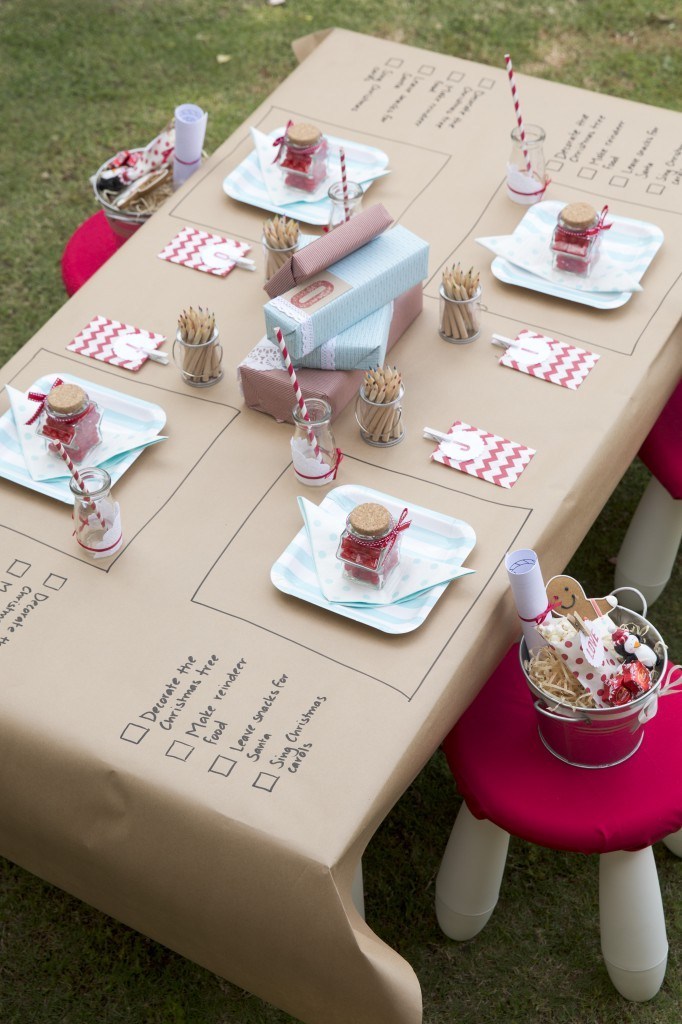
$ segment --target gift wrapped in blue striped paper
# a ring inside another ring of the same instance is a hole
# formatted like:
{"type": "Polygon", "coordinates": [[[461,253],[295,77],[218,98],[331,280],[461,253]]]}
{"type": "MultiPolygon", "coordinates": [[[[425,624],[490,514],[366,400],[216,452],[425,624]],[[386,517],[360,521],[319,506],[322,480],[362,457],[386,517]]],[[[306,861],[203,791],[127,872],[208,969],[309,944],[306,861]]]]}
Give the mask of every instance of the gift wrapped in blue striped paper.
{"type": "Polygon", "coordinates": [[[302,367],[329,370],[341,370],[370,369],[382,364],[386,356],[387,345],[394,305],[390,302],[357,322],[335,337],[320,345],[306,356],[292,361],[297,368],[302,367]]]}
{"type": "Polygon", "coordinates": [[[399,224],[388,230],[313,278],[312,282],[323,282],[328,274],[350,286],[316,308],[295,302],[304,289],[310,294],[311,281],[305,283],[269,301],[264,307],[267,335],[276,344],[276,329],[280,327],[290,356],[297,365],[311,365],[302,361],[323,344],[348,329],[424,279],[428,273],[429,244],[399,224]]]}

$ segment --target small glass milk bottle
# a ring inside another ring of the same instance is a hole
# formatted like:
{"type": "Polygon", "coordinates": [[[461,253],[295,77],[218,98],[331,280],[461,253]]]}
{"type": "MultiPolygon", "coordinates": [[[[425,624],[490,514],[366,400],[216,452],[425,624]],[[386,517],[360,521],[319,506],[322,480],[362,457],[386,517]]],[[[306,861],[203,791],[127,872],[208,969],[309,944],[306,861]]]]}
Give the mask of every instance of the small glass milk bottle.
{"type": "Polygon", "coordinates": [[[76,541],[83,552],[93,558],[103,558],[113,556],[120,548],[123,541],[119,504],[115,502],[111,493],[111,479],[107,471],[98,467],[89,467],[79,471],[78,476],[70,480],[69,485],[74,498],[73,519],[73,533],[76,541]]]}
{"type": "Polygon", "coordinates": [[[512,149],[507,166],[507,195],[513,201],[522,205],[533,205],[543,198],[547,185],[543,145],[545,138],[544,128],[534,125],[526,125],[525,130],[525,145],[521,135],[521,130],[518,126],[511,132],[512,149]]]}
{"type": "Polygon", "coordinates": [[[349,220],[355,215],[361,212],[364,190],[360,184],[352,182],[347,182],[344,189],[344,182],[336,182],[329,188],[328,195],[331,206],[327,230],[330,230],[349,220]]]}
{"type": "Polygon", "coordinates": [[[316,398],[309,398],[305,404],[309,419],[306,419],[302,410],[298,405],[293,408],[293,415],[295,430],[291,442],[292,461],[296,477],[301,483],[311,486],[323,486],[333,481],[336,477],[342,454],[336,446],[331,426],[331,406],[327,400],[316,398]]]}

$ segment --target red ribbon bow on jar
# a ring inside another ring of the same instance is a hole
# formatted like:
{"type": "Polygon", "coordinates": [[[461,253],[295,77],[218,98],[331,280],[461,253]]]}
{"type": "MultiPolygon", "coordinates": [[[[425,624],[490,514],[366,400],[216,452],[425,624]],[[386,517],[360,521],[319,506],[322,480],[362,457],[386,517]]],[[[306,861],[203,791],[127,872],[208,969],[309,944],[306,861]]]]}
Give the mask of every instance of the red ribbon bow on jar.
{"type": "Polygon", "coordinates": [[[388,532],[382,536],[377,538],[361,538],[356,535],[353,539],[354,543],[372,549],[382,549],[386,547],[389,551],[392,548],[396,541],[398,533],[407,529],[411,524],[411,520],[407,520],[408,509],[404,508],[398,520],[388,532]]]}
{"type": "Polygon", "coordinates": [[[608,205],[605,205],[602,209],[597,224],[591,228],[587,228],[579,234],[586,236],[592,236],[597,235],[604,230],[608,230],[612,227],[612,223],[606,224],[604,223],[608,210],[608,205]]]}
{"type": "MultiPolygon", "coordinates": [[[[47,397],[47,395],[39,392],[29,392],[28,397],[30,400],[39,403],[38,407],[34,414],[25,423],[25,425],[32,425],[39,417],[42,414],[47,397]]],[[[60,378],[56,378],[50,391],[64,383],[60,378]]]]}
{"type": "Polygon", "coordinates": [[[547,617],[547,616],[551,614],[552,610],[561,606],[561,602],[559,601],[549,603],[545,609],[537,615],[530,618],[526,618],[520,615],[518,617],[525,622],[533,622],[537,625],[542,624],[547,617]]]}
{"type": "Polygon", "coordinates": [[[284,134],[273,141],[273,147],[279,147],[275,156],[272,162],[275,163],[279,160],[286,137],[289,129],[293,124],[293,120],[289,119],[287,123],[284,134]]]}

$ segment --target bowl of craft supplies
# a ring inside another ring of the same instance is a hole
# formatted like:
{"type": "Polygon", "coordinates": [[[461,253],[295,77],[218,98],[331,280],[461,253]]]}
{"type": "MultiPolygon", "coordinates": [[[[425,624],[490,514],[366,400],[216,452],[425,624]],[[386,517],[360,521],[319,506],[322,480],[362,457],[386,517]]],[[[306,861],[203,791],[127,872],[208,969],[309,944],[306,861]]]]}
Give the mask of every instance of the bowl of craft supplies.
{"type": "MultiPolygon", "coordinates": [[[[564,613],[559,605],[536,627],[545,644],[529,651],[525,638],[520,643],[520,662],[534,701],[540,737],[549,751],[562,761],[579,767],[604,768],[620,763],[633,755],[642,743],[646,723],[657,713],[662,681],[667,669],[667,649],[660,632],[646,619],[647,605],[641,594],[642,614],[618,604],[616,592],[606,598],[588,599],[564,613]]],[[[546,592],[551,606],[553,584],[559,600],[565,600],[566,580],[569,587],[575,585],[575,598],[584,597],[582,587],[569,576],[561,576],[549,581],[546,592]]]]}

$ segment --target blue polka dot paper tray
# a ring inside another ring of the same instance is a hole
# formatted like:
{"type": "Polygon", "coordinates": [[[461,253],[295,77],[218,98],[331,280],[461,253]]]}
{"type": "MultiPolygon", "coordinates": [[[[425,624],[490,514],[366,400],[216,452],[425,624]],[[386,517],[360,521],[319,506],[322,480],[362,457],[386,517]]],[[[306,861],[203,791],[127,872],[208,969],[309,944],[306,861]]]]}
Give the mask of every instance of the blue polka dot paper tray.
{"type": "Polygon", "coordinates": [[[477,541],[474,530],[464,522],[361,486],[345,485],[333,488],[318,506],[306,498],[298,498],[304,525],[271,569],[271,581],[282,592],[388,633],[399,634],[409,632],[420,627],[451,581],[474,572],[462,566],[477,541]],[[366,502],[384,504],[396,522],[406,507],[411,526],[402,532],[400,565],[389,577],[381,591],[343,577],[343,563],[336,558],[337,546],[349,512],[357,505],[366,502]]]}

